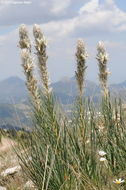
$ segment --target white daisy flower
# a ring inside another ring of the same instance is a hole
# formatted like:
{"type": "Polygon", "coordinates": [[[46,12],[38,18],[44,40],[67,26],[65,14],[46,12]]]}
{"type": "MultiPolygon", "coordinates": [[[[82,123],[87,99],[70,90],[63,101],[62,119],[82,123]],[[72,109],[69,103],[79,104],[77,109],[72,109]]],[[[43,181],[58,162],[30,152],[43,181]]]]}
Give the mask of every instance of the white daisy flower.
{"type": "Polygon", "coordinates": [[[98,152],[99,156],[101,156],[102,157],[106,155],[106,152],[102,151],[100,151],[98,152]]]}
{"type": "Polygon", "coordinates": [[[117,179],[116,178],[113,182],[116,184],[121,184],[125,182],[125,180],[121,178],[117,179]]]}
{"type": "Polygon", "coordinates": [[[100,162],[102,162],[106,161],[106,158],[102,157],[98,160],[100,160],[100,162]]]}

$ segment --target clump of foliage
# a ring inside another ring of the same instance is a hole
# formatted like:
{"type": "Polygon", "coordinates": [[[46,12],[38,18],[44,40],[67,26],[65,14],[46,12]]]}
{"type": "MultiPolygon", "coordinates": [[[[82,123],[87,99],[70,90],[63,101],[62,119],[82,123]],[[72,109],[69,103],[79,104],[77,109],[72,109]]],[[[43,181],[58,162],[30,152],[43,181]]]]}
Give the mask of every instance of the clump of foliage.
{"type": "Polygon", "coordinates": [[[35,42],[36,55],[38,59],[38,65],[42,88],[38,88],[38,84],[34,74],[34,68],[32,56],[31,44],[26,26],[22,25],[20,28],[20,44],[22,60],[25,76],[26,74],[26,84],[30,94],[33,112],[32,117],[34,128],[31,135],[24,141],[22,140],[19,144],[17,152],[22,169],[29,179],[34,183],[38,190],[109,190],[125,190],[126,188],[125,180],[126,176],[126,127],[123,114],[121,101],[119,100],[111,101],[109,90],[107,83],[108,76],[107,65],[108,57],[103,43],[101,41],[98,45],[98,52],[97,57],[99,69],[99,75],[102,91],[102,101],[98,112],[92,102],[83,98],[84,90],[87,54],[83,40],[79,40],[77,43],[76,57],[77,67],[75,74],[78,86],[78,96],[75,102],[73,112],[70,119],[63,111],[63,108],[57,101],[50,86],[47,65],[47,61],[48,57],[46,51],[47,43],[39,26],[35,24],[33,31],[35,42]]]}

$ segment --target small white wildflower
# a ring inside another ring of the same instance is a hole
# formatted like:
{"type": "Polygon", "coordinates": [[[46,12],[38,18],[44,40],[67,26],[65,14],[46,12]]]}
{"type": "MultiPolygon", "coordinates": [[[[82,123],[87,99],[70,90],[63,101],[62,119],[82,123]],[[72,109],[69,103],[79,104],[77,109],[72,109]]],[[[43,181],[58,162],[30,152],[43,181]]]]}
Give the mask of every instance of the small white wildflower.
{"type": "Polygon", "coordinates": [[[100,151],[98,152],[99,156],[101,156],[102,157],[106,155],[106,152],[102,151],[100,151]]]}
{"type": "Polygon", "coordinates": [[[102,162],[106,161],[106,158],[102,157],[98,160],[100,160],[100,162],[102,162]]]}
{"type": "Polygon", "coordinates": [[[72,123],[72,120],[68,120],[68,123],[72,123]]]}
{"type": "Polygon", "coordinates": [[[124,179],[120,178],[119,179],[115,179],[113,182],[113,183],[118,184],[124,183],[126,181],[124,179]]]}
{"type": "Polygon", "coordinates": [[[86,142],[87,145],[90,141],[89,138],[86,142]]]}

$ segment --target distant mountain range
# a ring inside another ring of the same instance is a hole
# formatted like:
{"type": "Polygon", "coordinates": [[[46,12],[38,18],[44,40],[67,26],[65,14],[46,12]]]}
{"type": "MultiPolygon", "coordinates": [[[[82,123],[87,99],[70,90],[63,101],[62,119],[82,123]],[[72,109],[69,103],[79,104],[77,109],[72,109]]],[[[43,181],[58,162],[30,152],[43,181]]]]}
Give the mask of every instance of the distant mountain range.
{"type": "MultiPolygon", "coordinates": [[[[55,83],[52,83],[52,87],[54,91],[54,92],[59,99],[60,99],[61,103],[66,104],[71,104],[77,95],[78,94],[78,90],[75,78],[74,77],[72,78],[64,78],[61,80],[55,83]]],[[[100,93],[100,89],[98,85],[95,83],[91,81],[87,80],[86,79],[85,90],[84,89],[85,96],[91,97],[94,101],[97,101],[100,93]]]]}
{"type": "MultiPolygon", "coordinates": [[[[25,84],[25,82],[21,79],[17,77],[10,77],[0,82],[0,104],[6,103],[7,104],[13,104],[26,103],[28,99],[28,93],[25,84]]],[[[56,95],[61,102],[61,103],[66,104],[71,104],[75,98],[78,92],[78,91],[75,78],[74,77],[72,78],[64,78],[61,80],[51,85],[56,95]]],[[[91,97],[95,102],[97,102],[100,96],[101,90],[99,86],[94,82],[87,80],[85,86],[85,96],[91,97]]],[[[126,81],[123,82],[118,84],[114,84],[110,85],[110,90],[112,94],[112,95],[122,97],[124,101],[125,99],[126,101],[126,81]]]]}
{"type": "MultiPolygon", "coordinates": [[[[10,77],[0,82],[0,128],[10,128],[17,127],[21,128],[24,127],[24,128],[33,126],[32,125],[31,121],[29,118],[30,109],[28,105],[28,92],[25,85],[25,82],[21,79],[17,77],[10,77]]],[[[78,93],[78,91],[75,78],[74,77],[72,78],[64,78],[61,80],[51,85],[55,94],[58,98],[61,103],[65,105],[66,105],[65,108],[69,107],[69,105],[73,103],[74,100],[78,93]]],[[[87,80],[85,86],[84,92],[85,96],[90,97],[93,101],[97,103],[101,96],[101,90],[99,86],[94,82],[87,80]]],[[[110,85],[110,89],[111,93],[114,97],[121,97],[125,103],[126,101],[126,81],[123,82],[118,84],[114,84],[110,85]]]]}
{"type": "Polygon", "coordinates": [[[27,90],[25,84],[25,82],[21,79],[17,77],[10,77],[0,82],[0,103],[4,103],[13,104],[20,103],[25,101],[27,96],[27,90]]]}

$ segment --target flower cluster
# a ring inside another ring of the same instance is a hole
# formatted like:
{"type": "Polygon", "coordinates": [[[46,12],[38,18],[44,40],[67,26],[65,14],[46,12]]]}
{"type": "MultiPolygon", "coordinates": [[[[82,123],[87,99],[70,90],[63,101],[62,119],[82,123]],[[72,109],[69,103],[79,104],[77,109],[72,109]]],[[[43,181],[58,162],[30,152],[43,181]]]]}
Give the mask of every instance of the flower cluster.
{"type": "Polygon", "coordinates": [[[19,45],[21,49],[26,49],[31,50],[31,46],[30,39],[29,38],[27,29],[25,25],[23,24],[22,24],[19,29],[19,36],[20,38],[19,45]]]}
{"type": "Polygon", "coordinates": [[[100,156],[100,160],[99,158],[100,162],[102,162],[106,161],[106,158],[104,157],[106,154],[106,152],[102,151],[98,151],[98,155],[100,156]]]}
{"type": "Polygon", "coordinates": [[[47,57],[46,51],[47,43],[43,34],[41,30],[39,25],[35,24],[33,28],[33,33],[35,40],[35,47],[37,52],[36,52],[38,60],[38,64],[40,73],[41,80],[43,84],[45,94],[48,95],[50,94],[48,93],[50,93],[52,89],[50,88],[49,73],[48,75],[47,63],[48,55],[47,57]]]}
{"type": "Polygon", "coordinates": [[[22,66],[23,67],[26,78],[26,84],[29,91],[32,97],[34,104],[35,107],[39,110],[40,110],[40,96],[38,90],[37,84],[37,80],[35,78],[33,74],[34,73],[34,69],[33,60],[31,54],[31,45],[26,26],[24,24],[20,26],[19,32],[20,42],[19,40],[19,45],[21,49],[22,66]]]}
{"type": "Polygon", "coordinates": [[[103,89],[104,94],[105,96],[108,95],[108,85],[107,87],[108,74],[110,74],[110,73],[107,68],[108,54],[106,52],[104,45],[104,43],[100,41],[98,44],[97,49],[98,53],[97,54],[96,60],[97,59],[99,63],[99,79],[101,83],[101,85],[103,89]]]}
{"type": "Polygon", "coordinates": [[[83,41],[84,40],[78,40],[77,45],[76,59],[77,61],[77,71],[75,73],[78,86],[80,94],[82,95],[83,91],[84,77],[86,68],[87,68],[86,64],[86,60],[88,55],[86,50],[85,45],[83,41]]]}

